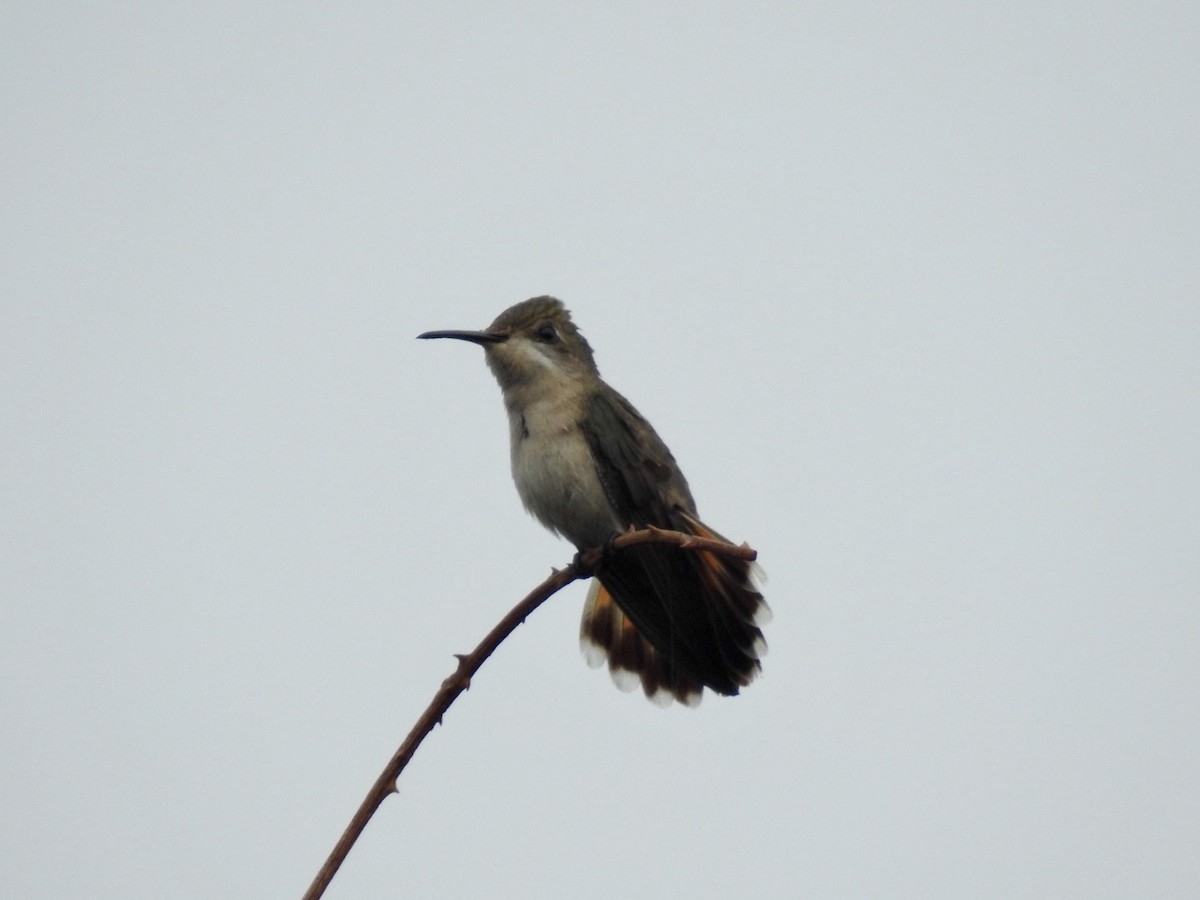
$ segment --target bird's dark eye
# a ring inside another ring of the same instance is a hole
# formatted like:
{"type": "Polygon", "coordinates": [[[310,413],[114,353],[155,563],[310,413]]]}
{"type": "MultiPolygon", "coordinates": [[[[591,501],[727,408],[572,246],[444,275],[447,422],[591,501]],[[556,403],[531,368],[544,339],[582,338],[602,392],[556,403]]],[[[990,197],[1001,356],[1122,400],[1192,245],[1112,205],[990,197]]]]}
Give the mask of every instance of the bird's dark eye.
{"type": "Polygon", "coordinates": [[[535,333],[536,341],[548,343],[557,340],[557,335],[553,325],[548,323],[539,326],[535,333]]]}

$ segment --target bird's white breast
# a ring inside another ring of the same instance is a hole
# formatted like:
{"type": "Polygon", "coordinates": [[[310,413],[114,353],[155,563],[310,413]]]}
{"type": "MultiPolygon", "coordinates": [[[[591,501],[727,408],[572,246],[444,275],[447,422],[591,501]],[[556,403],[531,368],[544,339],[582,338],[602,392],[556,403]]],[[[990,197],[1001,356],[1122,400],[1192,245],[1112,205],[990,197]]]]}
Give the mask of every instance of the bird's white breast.
{"type": "Polygon", "coordinates": [[[509,409],[512,473],[522,502],[545,526],[562,535],[581,548],[600,545],[623,526],[613,513],[599,478],[591,449],[578,423],[579,398],[559,396],[537,400],[522,407],[509,409]]]}

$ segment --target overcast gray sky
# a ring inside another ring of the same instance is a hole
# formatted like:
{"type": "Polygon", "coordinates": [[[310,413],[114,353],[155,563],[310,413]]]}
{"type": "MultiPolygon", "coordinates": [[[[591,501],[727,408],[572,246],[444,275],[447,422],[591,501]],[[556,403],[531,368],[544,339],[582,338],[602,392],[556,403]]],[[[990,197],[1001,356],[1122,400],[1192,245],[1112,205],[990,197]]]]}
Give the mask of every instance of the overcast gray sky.
{"type": "Polygon", "coordinates": [[[559,594],[504,645],[421,750],[335,881],[328,897],[1192,898],[1200,881],[1200,116],[1200,5],[1091,3],[978,4],[8,4],[0,14],[4,160],[0,177],[0,378],[0,881],[10,897],[299,897],[369,785],[461,653],[572,549],[524,515],[509,476],[504,409],[477,347],[412,339],[427,328],[480,328],[511,303],[542,292],[563,297],[596,350],[601,372],[653,422],[675,452],[711,525],[759,549],[775,614],[763,677],[740,697],[663,711],[585,666],[576,643],[583,584],[559,594]]]}

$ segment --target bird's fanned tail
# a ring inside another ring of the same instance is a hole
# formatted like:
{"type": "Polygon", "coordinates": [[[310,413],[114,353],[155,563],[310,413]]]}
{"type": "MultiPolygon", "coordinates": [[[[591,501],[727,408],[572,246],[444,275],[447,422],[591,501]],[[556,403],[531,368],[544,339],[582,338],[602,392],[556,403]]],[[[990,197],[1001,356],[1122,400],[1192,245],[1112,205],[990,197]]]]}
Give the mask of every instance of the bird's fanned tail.
{"type": "MultiPolygon", "coordinates": [[[[580,635],[585,654],[594,666],[606,660],[619,686],[632,688],[639,680],[647,697],[664,704],[674,699],[689,705],[698,704],[703,686],[723,695],[734,695],[757,676],[766,647],[760,628],[770,611],[753,582],[750,563],[706,551],[683,550],[668,545],[650,544],[619,551],[601,564],[585,605],[580,635]]],[[[679,531],[717,540],[727,540],[685,511],[676,510],[672,526],[679,531]]]]}

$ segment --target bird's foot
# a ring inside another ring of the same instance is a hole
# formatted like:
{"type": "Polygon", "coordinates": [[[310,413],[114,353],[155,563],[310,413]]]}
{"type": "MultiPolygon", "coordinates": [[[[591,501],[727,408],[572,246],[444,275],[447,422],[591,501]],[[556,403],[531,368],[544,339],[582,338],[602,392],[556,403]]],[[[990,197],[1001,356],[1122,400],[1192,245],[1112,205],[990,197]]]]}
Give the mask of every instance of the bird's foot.
{"type": "Polygon", "coordinates": [[[579,575],[586,576],[593,574],[605,559],[617,552],[614,543],[621,533],[614,531],[607,538],[603,544],[597,547],[577,550],[572,562],[572,566],[579,575]]]}

